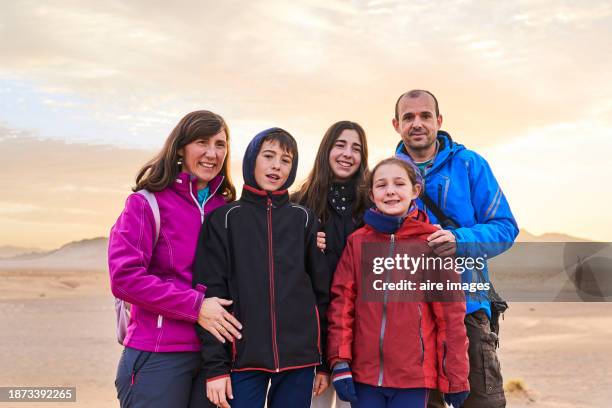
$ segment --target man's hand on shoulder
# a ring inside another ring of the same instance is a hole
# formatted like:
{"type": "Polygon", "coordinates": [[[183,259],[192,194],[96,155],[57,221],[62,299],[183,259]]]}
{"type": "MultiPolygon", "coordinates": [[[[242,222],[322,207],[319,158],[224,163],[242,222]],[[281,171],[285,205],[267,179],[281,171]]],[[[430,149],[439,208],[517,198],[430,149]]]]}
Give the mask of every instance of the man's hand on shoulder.
{"type": "Polygon", "coordinates": [[[441,229],[431,234],[427,239],[429,246],[433,248],[434,253],[439,256],[451,256],[455,254],[457,250],[457,246],[456,239],[453,233],[448,230],[441,229]]]}

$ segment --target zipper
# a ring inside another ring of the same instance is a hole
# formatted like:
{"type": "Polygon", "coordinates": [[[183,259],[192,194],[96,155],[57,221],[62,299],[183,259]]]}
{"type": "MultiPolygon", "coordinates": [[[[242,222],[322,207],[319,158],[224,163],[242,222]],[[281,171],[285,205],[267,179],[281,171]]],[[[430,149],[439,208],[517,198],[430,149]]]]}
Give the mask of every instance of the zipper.
{"type": "Polygon", "coordinates": [[[268,238],[268,248],[270,292],[270,309],[272,325],[272,341],[275,369],[276,373],[280,371],[277,341],[276,334],[275,298],[274,285],[274,266],[273,259],[272,236],[272,201],[268,196],[267,203],[268,238]]]}
{"type": "Polygon", "coordinates": [[[203,224],[204,220],[204,204],[202,205],[200,205],[197,199],[193,194],[192,183],[190,179],[189,185],[190,195],[194,201],[200,212],[201,220],[201,224],[203,224]]]}
{"type": "MultiPolygon", "coordinates": [[[[386,326],[386,322],[387,318],[386,315],[387,311],[388,291],[385,289],[383,297],[383,306],[381,328],[379,341],[380,369],[379,367],[378,387],[382,386],[384,377],[384,353],[383,349],[384,337],[386,326]]],[[[389,257],[392,258],[394,254],[395,250],[395,234],[391,234],[390,241],[390,246],[389,257]]],[[[390,276],[390,272],[388,270],[386,273],[386,282],[389,283],[390,276]]]]}
{"type": "Polygon", "coordinates": [[[421,350],[421,359],[420,364],[422,365],[424,361],[424,354],[425,350],[423,337],[422,326],[422,312],[421,305],[420,302],[417,306],[419,318],[419,335],[421,350]]]}
{"type": "Polygon", "coordinates": [[[163,321],[163,317],[162,315],[158,315],[157,323],[157,327],[158,329],[162,328],[163,321]]]}
{"type": "Polygon", "coordinates": [[[442,193],[443,189],[442,184],[438,184],[438,191],[437,202],[438,208],[442,209],[442,193]]]}
{"type": "Polygon", "coordinates": [[[200,205],[197,199],[193,194],[192,183],[190,179],[189,185],[190,191],[190,195],[194,201],[200,212],[201,218],[201,223],[203,224],[205,216],[205,212],[204,209],[207,202],[216,194],[220,187],[223,183],[224,179],[224,176],[222,176],[221,181],[217,186],[215,190],[209,194],[207,198],[203,203],[200,207],[200,205]]]}

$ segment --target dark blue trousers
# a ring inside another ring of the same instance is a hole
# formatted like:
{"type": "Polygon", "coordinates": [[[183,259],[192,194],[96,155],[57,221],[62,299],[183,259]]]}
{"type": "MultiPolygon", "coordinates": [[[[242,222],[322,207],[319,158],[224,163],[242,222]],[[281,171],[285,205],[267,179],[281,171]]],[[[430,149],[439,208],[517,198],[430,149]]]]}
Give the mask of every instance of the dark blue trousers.
{"type": "Polygon", "coordinates": [[[201,358],[200,352],[177,352],[159,353],[142,351],[126,347],[120,360],[115,383],[121,408],[205,408],[214,407],[206,397],[205,378],[200,374],[201,358]]]}
{"type": "Polygon", "coordinates": [[[230,402],[232,408],[263,408],[266,401],[267,392],[267,408],[310,408],[314,378],[314,367],[308,367],[276,373],[270,373],[262,371],[251,371],[235,372],[231,374],[233,398],[230,402]]]}
{"type": "Polygon", "coordinates": [[[407,389],[384,387],[378,387],[355,382],[355,386],[358,402],[351,404],[351,408],[426,408],[428,399],[429,390],[425,388],[419,388],[407,389]]]}

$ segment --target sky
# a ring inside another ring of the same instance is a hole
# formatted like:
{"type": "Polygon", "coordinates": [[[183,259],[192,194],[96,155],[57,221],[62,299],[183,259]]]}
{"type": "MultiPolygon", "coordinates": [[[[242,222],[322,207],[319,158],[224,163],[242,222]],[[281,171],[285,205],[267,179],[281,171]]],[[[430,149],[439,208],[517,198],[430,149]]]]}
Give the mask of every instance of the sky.
{"type": "Polygon", "coordinates": [[[389,155],[399,139],[391,125],[395,100],[404,90],[426,88],[438,96],[444,127],[456,140],[484,156],[493,168],[521,226],[533,233],[560,232],[601,241],[612,241],[611,187],[612,163],[612,4],[606,1],[569,2],[542,0],[495,2],[462,0],[419,3],[400,1],[193,1],[56,1],[48,2],[18,1],[0,3],[0,179],[4,190],[0,198],[0,245],[53,248],[72,240],[107,235],[125,200],[137,169],[158,150],[175,123],[189,110],[208,109],[223,115],[230,127],[234,169],[238,170],[247,141],[259,130],[280,125],[296,136],[300,149],[299,179],[309,171],[324,131],[335,121],[347,119],[361,123],[367,132],[372,164],[389,155]]]}

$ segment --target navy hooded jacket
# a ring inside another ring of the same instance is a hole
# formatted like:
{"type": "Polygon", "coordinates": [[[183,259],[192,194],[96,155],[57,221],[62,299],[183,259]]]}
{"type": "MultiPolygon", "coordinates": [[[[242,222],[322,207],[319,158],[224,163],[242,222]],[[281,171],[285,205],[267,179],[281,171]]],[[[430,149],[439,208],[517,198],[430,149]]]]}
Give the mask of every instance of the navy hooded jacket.
{"type": "MultiPolygon", "coordinates": [[[[321,364],[326,342],[326,318],[330,285],[325,256],[316,246],[317,221],[310,210],[289,202],[287,189],[270,192],[260,190],[254,179],[255,160],[265,136],[274,129],[268,129],[255,137],[248,147],[243,162],[245,184],[240,200],[217,209],[207,217],[200,236],[194,268],[194,285],[201,284],[206,286],[206,297],[219,297],[233,300],[232,312],[243,325],[242,338],[232,343],[222,344],[208,332],[197,326],[202,346],[203,367],[207,380],[229,375],[230,371],[255,370],[277,372],[321,364]]],[[[294,157],[291,174],[283,188],[289,187],[295,177],[297,161],[294,157]]]]}

